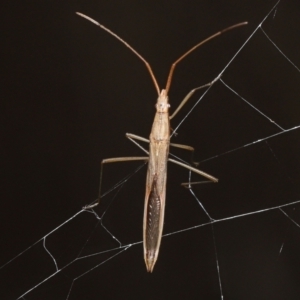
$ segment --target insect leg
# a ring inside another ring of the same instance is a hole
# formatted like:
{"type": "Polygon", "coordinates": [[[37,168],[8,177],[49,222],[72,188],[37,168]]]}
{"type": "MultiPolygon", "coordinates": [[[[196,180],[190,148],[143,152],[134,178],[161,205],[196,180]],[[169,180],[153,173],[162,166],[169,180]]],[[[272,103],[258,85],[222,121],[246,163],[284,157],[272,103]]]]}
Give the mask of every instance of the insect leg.
{"type": "Polygon", "coordinates": [[[200,89],[212,86],[215,82],[219,80],[220,77],[218,76],[212,81],[206,84],[196,88],[192,89],[185,97],[174,112],[169,118],[172,119],[180,110],[197,90],[201,90],[200,89]]]}
{"type": "Polygon", "coordinates": [[[213,182],[218,182],[218,179],[209,174],[195,168],[188,165],[175,160],[170,158],[168,158],[168,162],[169,161],[187,169],[204,177],[212,181],[213,182]]]}
{"type": "Polygon", "coordinates": [[[194,161],[193,158],[195,149],[193,147],[186,145],[171,143],[170,142],[170,146],[182,149],[189,151],[191,151],[191,163],[195,166],[197,167],[199,164],[199,163],[194,161]]]}
{"type": "Polygon", "coordinates": [[[181,183],[181,187],[182,186],[189,189],[191,185],[201,184],[212,183],[214,182],[212,181],[198,181],[196,182],[187,182],[181,183]]]}
{"type": "Polygon", "coordinates": [[[194,148],[190,146],[181,144],[170,143],[170,146],[174,147],[179,148],[190,151],[194,151],[194,148]]]}
{"type": "Polygon", "coordinates": [[[128,133],[126,133],[126,137],[129,138],[130,138],[142,141],[148,143],[149,143],[149,139],[144,138],[134,134],[128,133]]]}
{"type": "Polygon", "coordinates": [[[113,158],[103,159],[101,163],[100,181],[99,186],[99,193],[98,197],[94,202],[94,203],[84,206],[83,209],[88,209],[92,208],[96,206],[100,203],[101,195],[101,189],[103,174],[103,165],[107,163],[123,162],[130,161],[136,161],[141,160],[148,161],[149,157],[119,157],[117,158],[113,158]]]}
{"type": "Polygon", "coordinates": [[[136,145],[143,151],[148,155],[149,155],[149,152],[138,143],[134,140],[137,140],[149,143],[149,140],[147,139],[134,134],[128,133],[126,133],[126,137],[136,145]]]}

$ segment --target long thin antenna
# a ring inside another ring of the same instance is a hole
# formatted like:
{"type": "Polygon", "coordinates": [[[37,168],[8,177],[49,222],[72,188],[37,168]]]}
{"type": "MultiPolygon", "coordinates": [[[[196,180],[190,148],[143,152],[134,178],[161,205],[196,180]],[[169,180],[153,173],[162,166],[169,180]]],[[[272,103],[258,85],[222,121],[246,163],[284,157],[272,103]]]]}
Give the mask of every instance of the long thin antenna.
{"type": "Polygon", "coordinates": [[[121,42],[127,47],[144,62],[148,70],[153,81],[158,94],[159,96],[160,94],[160,89],[154,74],[149,63],[131,46],[116,34],[104,26],[93,19],[81,13],[77,12],[76,13],[76,14],[88,20],[107,32],[116,38],[121,42]]]}
{"type": "Polygon", "coordinates": [[[187,56],[193,51],[210,40],[218,36],[227,31],[234,29],[238,27],[243,26],[248,24],[248,22],[241,22],[243,23],[239,23],[226,28],[214,34],[197,44],[181,56],[172,64],[168,77],[166,87],[166,93],[167,95],[170,88],[170,87],[174,70],[177,64],[187,56]]]}
{"type": "MultiPolygon", "coordinates": [[[[76,14],[88,20],[107,32],[116,38],[132,51],[138,58],[144,62],[148,70],[153,81],[158,94],[159,96],[160,94],[160,89],[155,76],[153,72],[149,63],[131,46],[120,37],[109,29],[107,28],[103,25],[91,18],[79,12],[76,12],[76,14]]],[[[227,31],[231,30],[244,25],[248,24],[248,22],[242,22],[226,28],[212,35],[199,43],[186,52],[173,63],[170,70],[167,81],[166,88],[166,93],[167,95],[170,88],[170,87],[174,71],[176,65],[193,51],[205,43],[227,31]]]]}

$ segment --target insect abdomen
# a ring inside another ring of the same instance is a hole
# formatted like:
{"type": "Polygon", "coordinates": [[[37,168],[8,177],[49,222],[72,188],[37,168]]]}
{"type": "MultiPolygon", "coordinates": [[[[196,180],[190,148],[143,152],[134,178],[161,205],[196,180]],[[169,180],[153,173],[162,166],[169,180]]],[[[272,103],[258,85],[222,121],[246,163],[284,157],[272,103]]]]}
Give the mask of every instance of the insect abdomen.
{"type": "Polygon", "coordinates": [[[158,250],[159,228],[160,217],[161,211],[161,200],[157,190],[157,182],[155,174],[153,181],[147,207],[147,212],[146,217],[147,215],[146,228],[146,244],[147,254],[146,252],[147,260],[150,262],[155,259],[156,253],[158,250]]]}

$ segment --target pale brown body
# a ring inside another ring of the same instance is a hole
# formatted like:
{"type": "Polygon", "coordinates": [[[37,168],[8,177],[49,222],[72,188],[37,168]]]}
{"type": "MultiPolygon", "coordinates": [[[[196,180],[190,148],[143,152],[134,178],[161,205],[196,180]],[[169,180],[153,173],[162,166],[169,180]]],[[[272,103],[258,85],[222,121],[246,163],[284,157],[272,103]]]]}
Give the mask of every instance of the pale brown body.
{"type": "Polygon", "coordinates": [[[162,90],[157,102],[156,107],[157,110],[155,116],[149,140],[149,157],[146,184],[146,190],[144,212],[143,230],[144,250],[144,258],[148,272],[152,272],[158,256],[163,228],[165,207],[166,195],[167,165],[169,152],[170,138],[170,126],[168,97],[165,90],[162,90]]]}
{"type": "MultiPolygon", "coordinates": [[[[169,161],[205,177],[213,182],[218,182],[218,179],[202,171],[187,164],[169,158],[169,145],[194,152],[194,148],[184,145],[170,143],[170,121],[190,98],[196,90],[211,86],[220,78],[218,77],[209,83],[194,89],[189,92],[172,115],[173,116],[169,116],[168,92],[170,87],[173,73],[176,65],[184,58],[197,48],[203,44],[224,32],[246,24],[247,22],[236,24],[214,34],[196,45],[186,52],[172,64],[167,81],[166,88],[160,91],[157,81],[148,62],[134,49],[126,42],[113,32],[93,19],[81,13],[76,12],[78,15],[92,22],[119,40],[144,62],[149,72],[158,93],[158,98],[156,106],[156,112],[149,140],[133,134],[128,133],[125,135],[149,156],[145,157],[127,157],[111,158],[102,160],[99,193],[99,197],[95,203],[85,207],[86,209],[91,208],[99,204],[101,196],[102,166],[107,163],[141,160],[148,160],[148,166],[146,182],[146,190],[144,210],[143,231],[143,241],[144,255],[147,271],[152,272],[158,256],[163,230],[166,196],[167,164],[169,161]],[[141,146],[134,140],[138,140],[149,143],[149,152],[141,146]]],[[[192,183],[188,182],[181,185],[189,187],[192,183]]]]}

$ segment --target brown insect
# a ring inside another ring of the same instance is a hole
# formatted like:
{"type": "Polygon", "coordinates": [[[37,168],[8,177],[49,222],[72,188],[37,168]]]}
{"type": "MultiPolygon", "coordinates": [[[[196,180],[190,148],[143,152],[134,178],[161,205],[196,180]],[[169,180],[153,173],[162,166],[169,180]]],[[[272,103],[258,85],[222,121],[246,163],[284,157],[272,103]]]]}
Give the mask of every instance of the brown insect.
{"type": "MultiPolygon", "coordinates": [[[[168,91],[169,91],[174,70],[177,64],[198,47],[227,31],[248,24],[245,22],[236,24],[214,34],[196,45],[184,54],[172,64],[168,77],[165,89],[160,90],[159,86],[149,63],[134,49],[126,42],[113,32],[93,19],[81,13],[77,12],[78,15],[90,21],[104,30],[119,40],[144,62],[148,70],[153,81],[158,94],[156,106],[156,112],[150,135],[149,140],[133,134],[126,133],[126,137],[139,146],[148,156],[142,157],[127,157],[111,158],[102,160],[102,164],[118,162],[142,160],[148,161],[148,166],[146,182],[146,190],[144,210],[143,231],[143,239],[144,255],[147,271],[152,272],[158,256],[162,235],[164,219],[166,193],[167,165],[168,161],[179,165],[191,171],[203,176],[213,182],[218,182],[218,179],[196,168],[173,159],[169,158],[169,146],[172,146],[194,152],[194,148],[186,145],[176,144],[170,143],[170,121],[179,111],[190,98],[196,90],[210,86],[220,78],[217,78],[209,83],[191,90],[182,101],[173,114],[169,117],[169,110],[170,106],[168,98],[168,91]],[[149,143],[149,152],[139,145],[135,140],[137,140],[149,143]]],[[[99,204],[100,200],[100,195],[98,201],[84,208],[91,208],[99,204]]]]}

